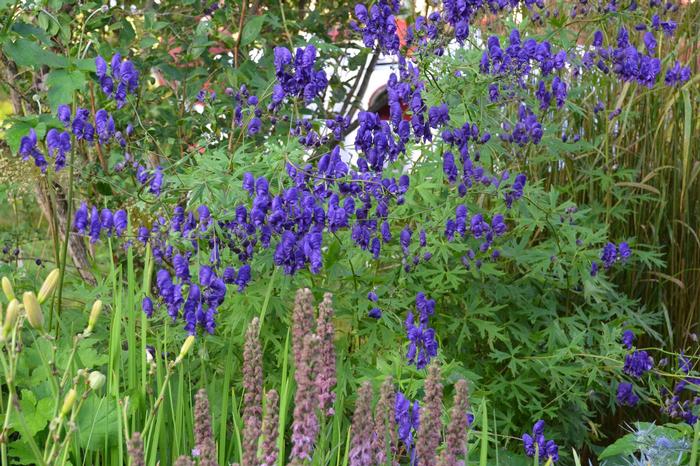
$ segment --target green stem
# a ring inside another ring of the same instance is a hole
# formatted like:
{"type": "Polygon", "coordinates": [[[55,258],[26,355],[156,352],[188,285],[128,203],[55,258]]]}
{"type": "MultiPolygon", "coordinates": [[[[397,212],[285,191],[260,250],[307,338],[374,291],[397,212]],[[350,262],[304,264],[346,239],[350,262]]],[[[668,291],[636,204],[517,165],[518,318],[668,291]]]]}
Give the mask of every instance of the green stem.
{"type": "MultiPolygon", "coordinates": [[[[59,327],[58,322],[58,318],[61,312],[61,307],[63,292],[64,279],[67,257],[68,243],[70,239],[71,223],[73,197],[74,175],[74,151],[70,151],[69,168],[69,187],[67,205],[66,218],[65,233],[60,264],[60,269],[58,290],[57,297],[57,315],[56,338],[58,338],[59,327]]],[[[49,329],[51,328],[53,315],[54,306],[52,306],[49,318],[49,329]]]]}

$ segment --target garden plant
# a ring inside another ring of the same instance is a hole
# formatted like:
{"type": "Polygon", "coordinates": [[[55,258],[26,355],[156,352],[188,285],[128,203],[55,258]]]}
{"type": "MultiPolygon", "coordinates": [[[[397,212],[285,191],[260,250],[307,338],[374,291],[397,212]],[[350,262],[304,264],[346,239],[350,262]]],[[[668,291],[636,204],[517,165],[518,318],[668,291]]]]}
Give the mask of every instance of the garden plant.
{"type": "Polygon", "coordinates": [[[700,2],[691,0],[369,0],[358,3],[335,0],[158,0],[133,3],[49,0],[0,0],[0,277],[0,461],[2,465],[328,465],[341,466],[400,465],[700,465],[700,180],[700,2]]]}

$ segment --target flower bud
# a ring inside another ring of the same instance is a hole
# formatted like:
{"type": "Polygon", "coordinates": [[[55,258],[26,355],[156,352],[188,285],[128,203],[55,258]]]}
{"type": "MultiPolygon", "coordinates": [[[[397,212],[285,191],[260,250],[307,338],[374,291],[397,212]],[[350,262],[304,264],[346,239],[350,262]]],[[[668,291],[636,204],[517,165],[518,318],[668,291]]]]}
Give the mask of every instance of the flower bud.
{"type": "Polygon", "coordinates": [[[7,336],[12,330],[19,314],[19,310],[20,306],[19,302],[14,298],[9,304],[6,311],[5,319],[2,331],[3,338],[6,338],[7,336]]]}
{"type": "Polygon", "coordinates": [[[88,325],[86,329],[87,334],[91,333],[102,311],[103,304],[101,300],[97,299],[94,303],[89,316],[88,325]]]}
{"type": "Polygon", "coordinates": [[[54,269],[49,273],[41,287],[38,293],[37,298],[39,303],[42,304],[48,299],[55,289],[59,281],[60,275],[60,269],[54,269]]]}
{"type": "Polygon", "coordinates": [[[105,383],[106,379],[105,375],[98,371],[94,371],[89,374],[88,379],[88,384],[92,390],[99,390],[105,383]]]}
{"type": "Polygon", "coordinates": [[[15,297],[14,292],[12,285],[10,281],[7,277],[2,277],[2,288],[4,293],[8,300],[8,301],[12,301],[15,297]]]}
{"type": "Polygon", "coordinates": [[[77,392],[75,388],[71,388],[65,396],[64,399],[60,414],[62,418],[63,417],[70,413],[77,396],[77,392]]]}
{"type": "Polygon", "coordinates": [[[40,330],[43,328],[44,321],[44,317],[39,303],[36,296],[33,292],[25,292],[23,295],[23,302],[28,321],[33,328],[40,330]]]}
{"type": "Polygon", "coordinates": [[[189,335],[186,339],[182,346],[179,354],[175,361],[175,364],[179,363],[186,356],[190,350],[194,343],[195,338],[193,335],[189,335]]]}

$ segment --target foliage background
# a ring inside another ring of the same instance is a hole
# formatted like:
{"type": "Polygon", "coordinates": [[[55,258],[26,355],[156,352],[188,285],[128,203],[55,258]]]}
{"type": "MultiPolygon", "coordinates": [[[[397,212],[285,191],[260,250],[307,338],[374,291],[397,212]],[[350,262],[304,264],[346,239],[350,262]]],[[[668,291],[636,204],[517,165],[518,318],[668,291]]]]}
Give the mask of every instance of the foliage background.
{"type": "MultiPolygon", "coordinates": [[[[518,436],[536,419],[545,418],[559,441],[594,452],[619,434],[624,419],[657,416],[653,402],[648,412],[620,413],[613,402],[617,375],[624,353],[618,342],[622,329],[632,327],[646,334],[649,344],[695,352],[700,290],[700,258],[698,185],[700,130],[697,62],[700,31],[700,6],[696,1],[679,10],[676,39],[659,44],[665,64],[678,57],[691,64],[694,77],[682,90],[633,86],[602,76],[573,85],[564,111],[549,114],[543,142],[519,157],[494,141],[482,155],[494,168],[525,171],[529,181],[526,198],[511,211],[514,227],[501,247],[506,261],[467,272],[458,261],[469,245],[445,242],[441,233],[458,200],[442,180],[441,146],[411,148],[429,155],[411,168],[411,189],[404,205],[392,212],[398,231],[405,225],[426,228],[433,258],[410,273],[403,272],[399,245],[385,249],[381,261],[370,262],[366,252],[352,248],[349,232],[328,243],[322,274],[287,276],[273,269],[270,250],[253,261],[254,280],[244,294],[229,293],[218,317],[217,334],[205,338],[173,384],[170,400],[148,449],[171,459],[192,444],[189,402],[200,385],[209,389],[221,458],[236,458],[236,394],[241,394],[240,365],[244,329],[254,315],[263,315],[266,385],[285,386],[283,364],[293,290],[308,285],[319,299],[325,290],[333,293],[337,317],[339,362],[338,401],[350,414],[359,381],[393,375],[408,398],[421,397],[424,374],[406,366],[403,320],[420,290],[437,300],[436,327],[447,381],[468,378],[474,405],[491,399],[494,434],[499,447],[519,449],[518,436]],[[588,272],[606,239],[631,242],[636,256],[631,266],[592,278],[588,272]],[[385,316],[378,322],[368,318],[367,291],[376,289],[385,316]],[[620,120],[595,119],[592,110],[600,99],[608,111],[621,107],[620,120]],[[585,132],[579,143],[561,142],[563,122],[585,132]]],[[[129,174],[112,170],[123,154],[115,149],[106,155],[106,172],[94,155],[75,165],[75,198],[110,207],[128,206],[132,225],[167,211],[176,201],[221,211],[245,198],[239,184],[246,170],[282,183],[285,160],[301,161],[305,151],[293,137],[237,138],[229,130],[231,107],[223,97],[206,106],[202,115],[187,108],[203,87],[224,95],[223,88],[245,85],[259,96],[269,95],[274,78],[271,50],[275,45],[316,45],[328,69],[363,70],[371,50],[349,58],[357,46],[347,25],[354,4],[346,2],[229,2],[202,21],[207,6],[197,2],[147,2],[102,13],[95,2],[80,4],[53,0],[31,6],[0,0],[3,79],[0,88],[11,105],[3,104],[4,131],[0,148],[2,206],[0,240],[8,246],[0,272],[13,275],[16,287],[36,288],[60,253],[37,202],[37,190],[48,189],[49,181],[16,157],[19,140],[30,127],[51,127],[57,104],[71,102],[96,106],[93,88],[94,55],[129,54],[146,79],[126,111],[114,112],[118,127],[137,122],[134,149],[153,166],[163,164],[171,184],[162,198],[150,198],[129,174]]],[[[146,325],[137,305],[149,289],[148,256],[137,247],[124,253],[116,242],[89,251],[95,284],[86,283],[69,267],[60,322],[66,349],[95,297],[109,298],[109,323],[81,345],[79,360],[82,367],[108,367],[109,384],[101,405],[86,409],[85,422],[96,416],[91,438],[79,438],[79,445],[104,464],[123,462],[124,448],[118,433],[138,429],[162,379],[162,363],[151,375],[143,347],[151,343],[164,353],[176,352],[185,334],[161,315],[146,325]],[[130,397],[128,413],[123,420],[116,400],[130,397]]],[[[478,114],[480,128],[496,132],[504,115],[483,103],[488,82],[476,79],[465,85],[451,74],[456,69],[476,77],[479,53],[466,49],[445,60],[424,59],[439,78],[430,89],[429,104],[449,102],[453,120],[460,122],[478,114]]],[[[620,14],[571,19],[562,14],[533,25],[527,15],[521,27],[570,51],[587,40],[597,27],[613,38],[620,22],[635,20],[620,14]]],[[[27,350],[32,356],[22,370],[24,387],[36,387],[20,397],[35,413],[36,433],[44,431],[50,419],[41,414],[40,404],[52,396],[41,368],[48,350],[38,343],[27,350]]],[[[342,81],[339,73],[330,73],[332,90],[326,108],[338,104],[354,114],[360,78],[342,81]]],[[[508,35],[514,18],[493,16],[481,24],[484,34],[508,35]]],[[[468,197],[468,208],[494,212],[503,203],[482,193],[468,197]]],[[[66,192],[69,180],[64,170],[54,181],[66,192]]],[[[328,430],[329,444],[342,431],[340,424],[328,430]]],[[[658,399],[658,389],[653,382],[644,397],[658,399]]],[[[294,107],[291,120],[307,111],[294,107]]],[[[22,459],[21,442],[11,453],[22,459]]],[[[286,125],[280,122],[277,135],[286,135],[286,125]]],[[[565,12],[568,2],[551,3],[565,12]]],[[[409,19],[420,12],[405,10],[409,19]]]]}

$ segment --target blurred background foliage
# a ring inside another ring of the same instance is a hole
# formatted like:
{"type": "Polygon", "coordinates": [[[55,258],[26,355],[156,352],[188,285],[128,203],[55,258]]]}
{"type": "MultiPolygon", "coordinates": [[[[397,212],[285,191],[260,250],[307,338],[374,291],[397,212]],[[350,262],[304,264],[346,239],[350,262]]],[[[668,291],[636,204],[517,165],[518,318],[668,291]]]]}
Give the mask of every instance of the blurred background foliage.
{"type": "MultiPolygon", "coordinates": [[[[457,259],[463,251],[439,237],[444,219],[454,212],[454,201],[417,215],[416,210],[444,196],[440,159],[430,160],[412,174],[412,185],[420,187],[395,214],[405,224],[430,226],[435,259],[410,274],[402,273],[398,249],[384,262],[369,266],[364,256],[346,250],[349,234],[328,246],[322,275],[285,276],[271,267],[270,252],[256,260],[255,278],[244,295],[230,293],[215,336],[210,336],[177,385],[180,400],[196,386],[207,386],[213,394],[214,419],[223,419],[216,407],[232,402],[227,385],[240,368],[240,348],[247,322],[265,308],[263,338],[267,368],[278,368],[289,321],[289,304],[296,288],[309,285],[319,297],[324,291],[335,292],[340,359],[338,389],[350,413],[358,375],[377,381],[391,373],[409,396],[418,397],[424,375],[403,365],[403,319],[417,291],[424,291],[438,302],[437,328],[449,381],[465,375],[473,385],[475,400],[496,400],[495,422],[500,443],[516,446],[523,426],[542,416],[557,429],[556,438],[594,451],[620,433],[627,415],[615,410],[612,370],[585,354],[623,358],[618,339],[623,325],[641,330],[649,344],[696,353],[700,318],[700,95],[698,91],[700,34],[700,4],[694,1],[678,9],[676,37],[660,44],[660,55],[690,62],[694,78],[682,89],[648,89],[601,76],[572,87],[566,113],[552,115],[543,143],[519,158],[493,145],[492,163],[526,172],[532,186],[528,204],[519,208],[517,232],[503,249],[511,260],[503,270],[486,266],[483,274],[461,270],[457,259]],[[586,272],[606,238],[630,241],[635,247],[635,264],[593,281],[586,272]],[[367,291],[377,289],[385,315],[380,325],[367,319],[367,291]],[[584,133],[580,142],[566,144],[560,139],[563,123],[584,133]],[[600,99],[608,112],[620,107],[620,119],[596,118],[592,110],[600,99]],[[571,290],[570,275],[586,283],[586,290],[571,290]],[[582,253],[574,241],[582,237],[590,248],[582,253]],[[577,227],[564,225],[571,214],[577,227]],[[558,234],[569,240],[560,246],[558,234]]],[[[115,113],[117,127],[137,126],[135,147],[152,168],[161,164],[172,179],[166,200],[146,197],[131,175],[113,170],[123,155],[117,148],[106,154],[106,165],[88,157],[75,167],[75,198],[110,207],[126,205],[133,225],[148,221],[177,202],[223,209],[241,199],[240,180],[245,170],[277,180],[287,158],[302,160],[303,148],[292,139],[240,140],[229,130],[231,106],[219,99],[197,112],[193,105],[202,89],[218,93],[245,84],[259,96],[269,96],[274,76],[271,50],[277,45],[295,47],[311,43],[318,47],[333,90],[317,118],[340,106],[346,115],[357,113],[376,62],[370,50],[360,48],[348,25],[355,3],[343,1],[227,1],[219,7],[198,1],[137,2],[102,11],[96,2],[27,2],[0,0],[0,62],[4,79],[0,80],[0,194],[0,243],[4,246],[0,274],[13,274],[16,283],[35,287],[60,255],[41,192],[66,196],[67,172],[50,181],[17,157],[18,142],[30,127],[48,126],[58,104],[71,102],[96,108],[93,86],[94,56],[129,55],[144,78],[128,112],[115,113]]],[[[77,317],[96,297],[110,296],[125,336],[140,323],[138,304],[146,291],[138,278],[124,275],[145,265],[143,250],[128,256],[112,244],[87,251],[94,283],[85,282],[69,263],[66,323],[77,317]]],[[[562,14],[533,25],[526,17],[520,25],[571,50],[588,42],[596,27],[615,37],[618,18],[601,14],[573,20],[562,14]]],[[[467,88],[450,78],[449,62],[432,92],[433,101],[473,102],[488,92],[482,82],[467,88]]],[[[131,379],[125,386],[134,396],[133,428],[139,424],[147,395],[136,390],[142,365],[110,342],[110,366],[115,353],[131,379]]],[[[174,352],[183,337],[179,327],[168,327],[161,316],[152,324],[154,340],[174,352]]],[[[478,26],[484,35],[508,33],[513,18],[486,17],[478,26]]],[[[279,134],[286,135],[293,119],[312,112],[296,107],[289,122],[278,122],[279,134]]],[[[401,12],[409,21],[422,12],[411,1],[401,12]]],[[[282,372],[268,369],[266,383],[280,384],[282,372]]],[[[573,2],[550,1],[547,7],[567,12],[573,2]]],[[[654,418],[659,410],[653,404],[633,416],[654,418]]],[[[169,436],[163,435],[155,445],[167,457],[169,436]]],[[[495,114],[479,124],[485,128],[499,128],[495,114]]],[[[97,332],[97,340],[115,338],[108,327],[97,332]]],[[[176,444],[189,444],[188,429],[182,429],[176,444]]],[[[652,385],[644,395],[658,397],[658,388],[652,385]]],[[[188,424],[170,408],[173,421],[188,424]]],[[[96,357],[89,361],[96,367],[107,362],[96,357]]],[[[215,432],[226,431],[226,415],[215,432]]],[[[459,60],[475,62],[465,53],[459,60]]]]}

